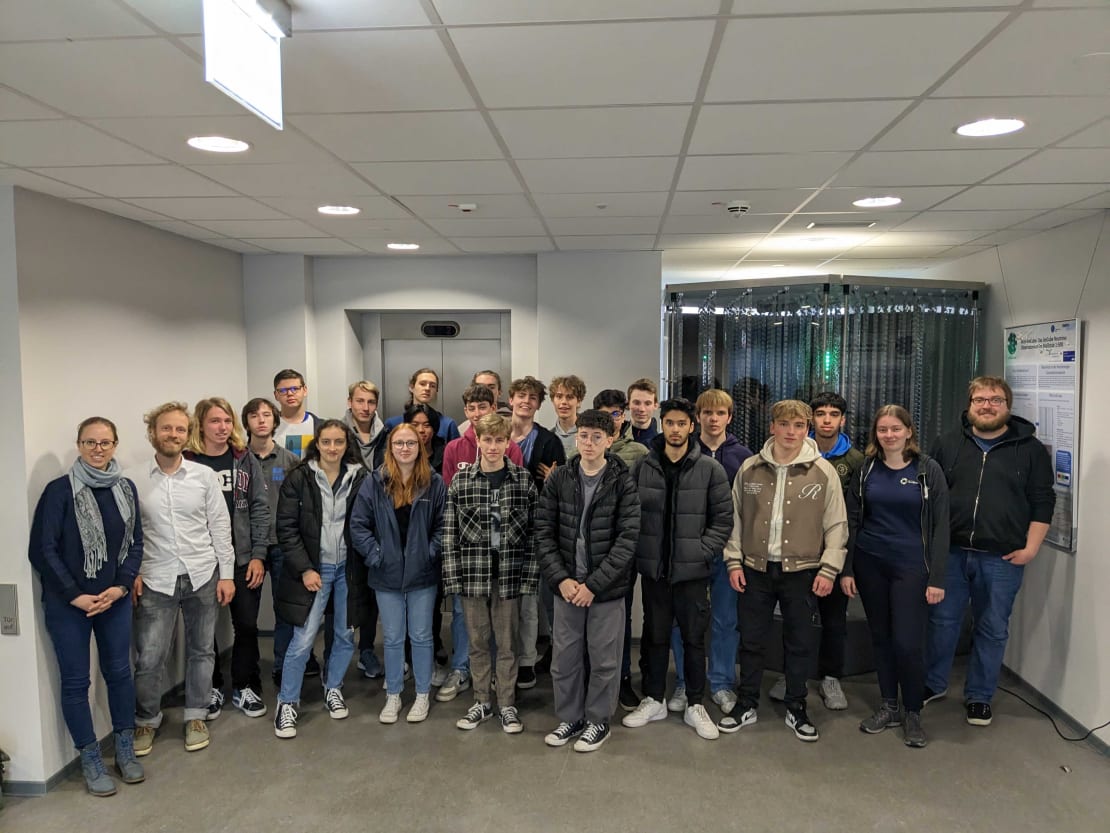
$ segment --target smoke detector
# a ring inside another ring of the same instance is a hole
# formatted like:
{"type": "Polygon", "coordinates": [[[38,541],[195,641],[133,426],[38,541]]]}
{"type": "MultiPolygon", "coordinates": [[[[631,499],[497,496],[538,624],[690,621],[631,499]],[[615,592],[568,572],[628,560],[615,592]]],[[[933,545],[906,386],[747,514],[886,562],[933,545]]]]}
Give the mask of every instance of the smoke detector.
{"type": "Polygon", "coordinates": [[[449,204],[448,207],[456,208],[462,213],[466,214],[471,213],[477,210],[478,206],[476,203],[460,203],[456,204],[449,204]]]}
{"type": "Polygon", "coordinates": [[[734,200],[726,203],[718,201],[711,204],[715,206],[723,206],[729,214],[736,215],[745,214],[750,212],[752,207],[750,203],[744,200],[734,200]]]}

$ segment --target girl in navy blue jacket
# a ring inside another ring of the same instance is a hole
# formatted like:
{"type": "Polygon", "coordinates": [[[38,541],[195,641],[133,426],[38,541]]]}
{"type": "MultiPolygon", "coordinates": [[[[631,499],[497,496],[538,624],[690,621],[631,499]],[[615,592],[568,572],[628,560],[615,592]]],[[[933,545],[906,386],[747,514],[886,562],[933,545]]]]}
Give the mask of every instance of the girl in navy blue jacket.
{"type": "Polygon", "coordinates": [[[430,467],[427,450],[411,422],[394,427],[387,440],[384,463],[363,482],[352,510],[351,531],[353,545],[368,567],[368,582],[376,594],[383,631],[387,699],[378,719],[383,723],[396,723],[400,712],[404,673],[404,643],[407,636],[411,642],[416,698],[406,717],[408,722],[420,722],[427,718],[434,657],[432,626],[437,587],[440,575],[444,508],[446,491],[443,481],[430,467]]]}
{"type": "Polygon", "coordinates": [[[141,522],[134,483],[123,477],[114,456],[119,437],[115,425],[104,417],[92,417],[79,424],[77,439],[79,457],[67,474],[48,483],[37,505],[30,536],[29,560],[40,576],[45,622],[59,663],[63,718],[78,750],[89,793],[100,796],[113,795],[117,789],[101,758],[88,699],[90,679],[90,635],[95,635],[101,671],[106,683],[115,740],[115,766],[125,784],[144,781],[143,766],[136,760],[133,743],[135,706],[134,683],[130,665],[131,606],[127,598],[140,568],[143,546],[141,522]]]}

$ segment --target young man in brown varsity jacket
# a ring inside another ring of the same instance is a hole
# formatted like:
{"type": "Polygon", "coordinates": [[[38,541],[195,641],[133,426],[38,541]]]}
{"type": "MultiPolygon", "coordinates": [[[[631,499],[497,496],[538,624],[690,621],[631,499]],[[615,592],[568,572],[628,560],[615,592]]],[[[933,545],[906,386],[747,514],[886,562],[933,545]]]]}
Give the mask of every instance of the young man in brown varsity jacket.
{"type": "Polygon", "coordinates": [[[740,652],[739,719],[728,715],[718,726],[724,731],[734,731],[756,722],[764,663],[764,653],[771,635],[774,607],[779,604],[783,618],[787,716],[786,723],[800,740],[812,742],[820,738],[806,711],[807,678],[811,651],[809,629],[817,597],[827,596],[845,560],[847,535],[846,513],[842,488],[836,471],[821,455],[814,441],[807,436],[812,416],[809,406],[798,400],[782,400],[772,407],[771,435],[759,453],[745,460],[733,483],[734,527],[723,554],[732,588],[741,594],[737,607],[741,644],[740,652]]]}

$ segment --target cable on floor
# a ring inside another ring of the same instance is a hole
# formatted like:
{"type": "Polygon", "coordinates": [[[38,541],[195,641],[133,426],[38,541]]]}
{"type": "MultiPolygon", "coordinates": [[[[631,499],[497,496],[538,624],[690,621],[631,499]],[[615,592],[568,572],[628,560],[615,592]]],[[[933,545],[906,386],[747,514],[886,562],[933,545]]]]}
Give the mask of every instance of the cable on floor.
{"type": "Polygon", "coordinates": [[[1081,742],[1085,741],[1095,732],[1110,726],[1110,721],[1105,722],[1088,730],[1085,734],[1079,737],[1067,737],[1060,730],[1054,717],[1048,712],[1035,705],[1020,694],[1015,691],[1004,686],[998,685],[999,689],[1016,698],[1035,711],[1049,719],[1058,736],[1065,741],[1070,742],[1081,742]]]}

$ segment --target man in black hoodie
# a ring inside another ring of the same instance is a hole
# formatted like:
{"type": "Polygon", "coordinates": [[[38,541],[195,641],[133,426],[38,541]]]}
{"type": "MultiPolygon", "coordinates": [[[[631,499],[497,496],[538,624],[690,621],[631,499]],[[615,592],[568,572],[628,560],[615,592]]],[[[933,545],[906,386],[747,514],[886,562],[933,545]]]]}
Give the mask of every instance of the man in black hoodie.
{"type": "Polygon", "coordinates": [[[943,602],[931,608],[927,642],[925,703],[944,697],[965,609],[970,598],[974,623],[971,653],[964,690],[967,723],[984,727],[992,722],[991,700],[995,691],[1008,637],[1008,624],[1013,604],[1021,585],[1025,565],[1035,557],[1049,529],[1055,503],[1053,466],[1046,448],[1035,436],[1034,424],[1011,413],[1012,391],[1006,380],[995,376],[980,376],[969,383],[969,406],[962,416],[962,427],[939,437],[932,455],[945,471],[950,493],[951,548],[943,602]]]}
{"type": "Polygon", "coordinates": [[[685,399],[669,399],[660,406],[661,434],[651,441],[649,453],[637,466],[633,474],[640,494],[642,517],[636,556],[645,615],[641,649],[646,655],[643,701],[621,721],[633,729],[667,717],[667,706],[663,701],[672,620],[678,622],[683,644],[687,704],[683,720],[705,739],[718,738],[718,731],[702,704],[706,681],[705,635],[710,620],[709,583],[714,558],[718,558],[734,524],[728,478],[722,465],[703,453],[693,435],[696,427],[695,407],[685,399]]]}

